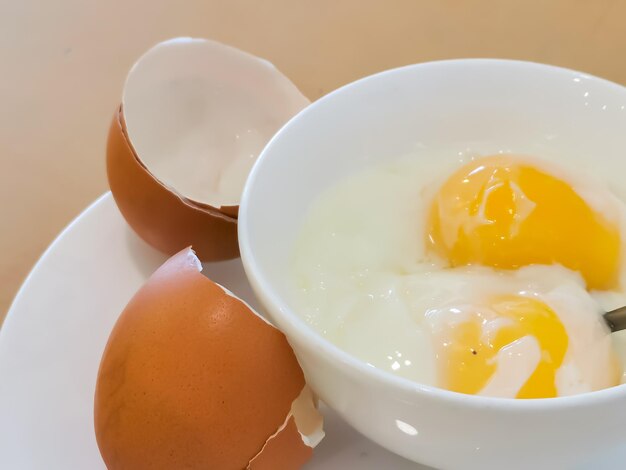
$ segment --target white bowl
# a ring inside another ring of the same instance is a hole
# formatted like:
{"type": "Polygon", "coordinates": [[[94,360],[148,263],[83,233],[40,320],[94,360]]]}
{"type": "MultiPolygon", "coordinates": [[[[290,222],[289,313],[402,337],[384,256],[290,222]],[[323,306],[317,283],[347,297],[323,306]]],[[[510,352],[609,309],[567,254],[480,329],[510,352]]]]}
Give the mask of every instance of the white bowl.
{"type": "Polygon", "coordinates": [[[291,120],[266,147],[252,171],[244,191],[239,216],[239,236],[242,259],[251,284],[274,323],[286,333],[312,386],[322,399],[360,432],[388,449],[412,460],[436,467],[469,469],[556,468],[589,468],[606,453],[624,455],[624,469],[626,465],[623,428],[626,424],[626,385],[572,397],[530,400],[498,399],[464,395],[418,384],[372,367],[339,349],[309,327],[290,306],[289,258],[295,236],[311,202],[326,188],[360,169],[408,153],[417,146],[431,148],[467,142],[486,151],[508,150],[537,155],[550,151],[587,155],[590,161],[626,158],[626,88],[574,71],[532,63],[483,59],[443,61],[413,65],[385,72],[352,83],[320,99],[291,120]]]}

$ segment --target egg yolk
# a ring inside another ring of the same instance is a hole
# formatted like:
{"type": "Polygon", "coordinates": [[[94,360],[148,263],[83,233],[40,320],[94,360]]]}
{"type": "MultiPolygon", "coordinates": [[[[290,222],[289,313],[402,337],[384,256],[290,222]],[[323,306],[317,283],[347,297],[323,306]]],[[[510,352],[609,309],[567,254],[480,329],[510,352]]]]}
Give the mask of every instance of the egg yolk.
{"type": "Polygon", "coordinates": [[[459,323],[448,328],[442,341],[443,346],[438,356],[441,387],[457,392],[469,394],[477,394],[481,392],[495,372],[498,366],[497,355],[502,349],[527,336],[535,337],[540,349],[540,358],[536,367],[517,393],[516,398],[546,398],[558,396],[555,381],[556,372],[561,365],[568,347],[568,337],[564,327],[555,313],[544,303],[531,298],[510,295],[493,299],[490,307],[504,322],[492,336],[483,331],[483,321],[478,315],[472,320],[459,323]]]}
{"type": "Polygon", "coordinates": [[[505,269],[512,269],[531,264],[548,264],[557,263],[581,273],[589,289],[608,289],[617,287],[620,249],[620,235],[616,226],[594,210],[567,183],[516,158],[509,156],[491,156],[472,161],[455,172],[443,185],[434,198],[427,223],[426,240],[427,250],[443,258],[452,266],[479,264],[505,269]]]}

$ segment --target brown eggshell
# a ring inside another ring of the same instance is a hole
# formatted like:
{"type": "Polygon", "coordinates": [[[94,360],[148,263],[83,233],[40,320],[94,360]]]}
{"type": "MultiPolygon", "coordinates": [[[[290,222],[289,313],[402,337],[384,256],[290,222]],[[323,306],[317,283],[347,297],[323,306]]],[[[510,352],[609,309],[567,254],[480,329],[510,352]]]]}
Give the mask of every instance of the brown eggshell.
{"type": "Polygon", "coordinates": [[[208,206],[196,204],[178,195],[159,182],[145,167],[137,157],[125,133],[122,108],[120,107],[114,115],[109,133],[107,148],[107,172],[110,188],[119,209],[123,216],[136,233],[149,244],[163,252],[171,255],[192,244],[199,258],[205,261],[230,259],[238,256],[237,227],[236,212],[230,211],[228,215],[208,206]]]}
{"type": "Polygon", "coordinates": [[[295,419],[291,416],[284,427],[279,430],[276,434],[269,439],[260,453],[252,459],[246,470],[297,470],[312,456],[312,448],[307,446],[303,441],[300,433],[295,423],[295,419]]]}
{"type": "Polygon", "coordinates": [[[238,218],[239,208],[238,204],[237,206],[221,206],[219,211],[234,218],[238,218]]]}
{"type": "Polygon", "coordinates": [[[290,415],[292,405],[305,386],[304,376],[292,350],[283,334],[254,313],[247,305],[201,274],[198,260],[190,249],[185,249],[166,262],[136,294],[119,317],[104,351],[98,375],[94,406],[95,431],[99,449],[109,470],[124,469],[140,470],[145,469],[246,469],[255,458],[253,469],[297,469],[311,454],[311,449],[304,445],[290,415]]]}

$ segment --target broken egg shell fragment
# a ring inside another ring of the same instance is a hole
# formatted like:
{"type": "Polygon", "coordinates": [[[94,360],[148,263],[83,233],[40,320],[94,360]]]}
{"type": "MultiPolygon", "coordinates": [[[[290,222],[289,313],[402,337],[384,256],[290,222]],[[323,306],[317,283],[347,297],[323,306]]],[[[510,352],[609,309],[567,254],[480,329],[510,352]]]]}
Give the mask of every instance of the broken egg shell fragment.
{"type": "Polygon", "coordinates": [[[157,44],[144,53],[131,68],[125,82],[120,109],[114,118],[107,151],[109,181],[113,195],[127,221],[140,237],[156,248],[171,255],[188,245],[193,245],[202,261],[229,259],[238,256],[236,229],[240,197],[249,172],[264,146],[287,121],[310,103],[292,82],[269,62],[239,49],[212,40],[193,38],[174,38],[157,44]]]}
{"type": "Polygon", "coordinates": [[[236,226],[241,193],[250,169],[264,146],[285,122],[310,103],[292,82],[269,62],[239,49],[213,40],[181,37],[160,42],[144,53],[133,66],[126,77],[120,109],[113,119],[107,151],[107,169],[111,190],[120,210],[129,224],[138,235],[155,248],[171,255],[192,244],[203,261],[216,261],[239,256],[236,226]]]}
{"type": "Polygon", "coordinates": [[[247,470],[297,470],[312,457],[312,448],[307,446],[303,441],[302,437],[297,428],[295,420],[291,415],[283,426],[282,426],[276,434],[270,437],[262,449],[250,462],[247,467],[247,470]]]}
{"type": "Polygon", "coordinates": [[[312,450],[325,436],[323,429],[323,418],[317,409],[318,402],[310,388],[305,386],[298,397],[292,404],[291,411],[284,423],[275,434],[268,439],[264,447],[249,463],[247,470],[274,470],[278,468],[285,470],[296,470],[309,459],[312,454],[312,450]]]}
{"type": "Polygon", "coordinates": [[[126,133],[140,161],[162,183],[188,200],[220,210],[239,205],[242,191],[250,170],[264,146],[287,121],[310,103],[295,85],[269,61],[228,45],[210,39],[179,37],[158,43],[143,54],[129,71],[124,87],[122,101],[126,133]]]}
{"type": "Polygon", "coordinates": [[[239,255],[236,218],[220,212],[210,207],[198,205],[181,197],[166,187],[153,176],[138,159],[125,133],[121,107],[114,115],[110,128],[107,146],[107,175],[112,194],[120,211],[133,230],[150,245],[167,254],[175,253],[185,246],[193,244],[199,257],[205,261],[214,261],[234,258],[239,255]]]}
{"type": "Polygon", "coordinates": [[[297,470],[311,455],[311,449],[323,435],[314,397],[305,383],[303,373],[284,335],[231,293],[201,274],[202,265],[189,247],[171,258],[155,272],[124,309],[112,331],[103,354],[97,380],[94,404],[94,419],[97,442],[102,456],[109,470],[155,468],[242,469],[261,470],[270,469],[297,470]]]}

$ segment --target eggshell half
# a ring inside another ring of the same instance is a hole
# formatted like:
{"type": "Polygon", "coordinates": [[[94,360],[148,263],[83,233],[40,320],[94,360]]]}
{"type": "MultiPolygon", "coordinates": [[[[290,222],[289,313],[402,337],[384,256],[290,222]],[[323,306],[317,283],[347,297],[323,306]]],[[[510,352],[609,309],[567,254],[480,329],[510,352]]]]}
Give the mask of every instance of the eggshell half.
{"type": "Polygon", "coordinates": [[[267,61],[230,46],[206,39],[175,38],[157,44],[140,57],[127,76],[120,108],[115,114],[111,128],[107,153],[107,168],[110,187],[121,212],[131,227],[148,243],[167,254],[173,254],[192,244],[203,261],[227,259],[238,256],[236,225],[240,195],[249,172],[264,146],[286,121],[310,103],[288,78],[267,61]]]}
{"type": "Polygon", "coordinates": [[[237,219],[208,206],[201,206],[187,200],[167,188],[149,172],[136,156],[124,130],[123,116],[120,108],[115,114],[110,127],[107,146],[107,171],[110,188],[120,212],[134,231],[149,244],[162,252],[171,254],[192,243],[199,257],[204,260],[221,260],[237,257],[239,253],[237,237],[237,219]]]}
{"type": "MultiPolygon", "coordinates": [[[[101,454],[109,470],[122,469],[268,469],[295,470],[311,456],[310,442],[297,426],[296,404],[308,396],[302,371],[284,335],[251,310],[245,303],[201,274],[201,265],[191,249],[185,249],[166,262],[136,294],[119,317],[106,346],[99,370],[94,403],[95,432],[101,454]]],[[[315,405],[308,399],[311,410],[315,405]]]]}

